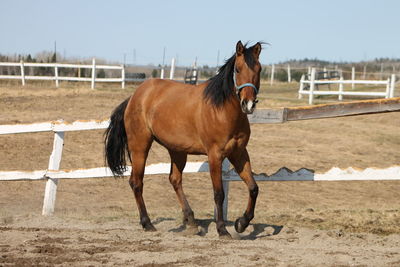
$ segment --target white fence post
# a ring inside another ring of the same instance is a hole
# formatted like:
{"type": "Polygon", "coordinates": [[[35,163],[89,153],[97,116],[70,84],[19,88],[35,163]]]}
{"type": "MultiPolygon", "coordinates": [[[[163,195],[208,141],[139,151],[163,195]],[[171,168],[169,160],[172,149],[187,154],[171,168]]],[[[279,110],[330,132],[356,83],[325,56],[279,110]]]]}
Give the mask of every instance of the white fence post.
{"type": "Polygon", "coordinates": [[[352,69],[351,78],[352,82],[353,80],[352,84],[352,88],[353,90],[355,86],[354,82],[355,78],[355,68],[353,65],[352,69]]]}
{"type": "Polygon", "coordinates": [[[288,83],[291,83],[291,69],[289,63],[287,67],[288,75],[288,83]]]}
{"type": "Polygon", "coordinates": [[[341,76],[340,79],[339,87],[339,91],[338,100],[341,101],[343,100],[343,91],[344,87],[343,80],[343,76],[341,76]]]}
{"type": "Polygon", "coordinates": [[[21,66],[20,64],[21,74],[22,87],[23,86],[25,86],[25,78],[24,63],[22,59],[20,62],[21,66]]]}
{"type": "Polygon", "coordinates": [[[164,67],[162,67],[161,70],[160,75],[160,79],[164,79],[164,67]]]}
{"type": "MultiPolygon", "coordinates": [[[[54,211],[56,198],[58,179],[48,178],[46,183],[44,200],[42,214],[48,216],[52,215],[54,211]]],[[[49,164],[48,169],[51,170],[59,170],[61,160],[64,141],[64,132],[55,132],[53,146],[53,150],[50,156],[49,164]]]]}
{"type": "Polygon", "coordinates": [[[326,78],[327,78],[328,74],[327,76],[327,69],[325,66],[323,69],[323,77],[326,78]]]}
{"type": "Polygon", "coordinates": [[[270,85],[273,85],[274,79],[275,66],[273,63],[271,70],[271,76],[270,85]]]}
{"type": "Polygon", "coordinates": [[[313,99],[314,95],[313,94],[315,86],[315,79],[316,69],[314,68],[312,68],[311,71],[310,85],[309,92],[309,105],[312,105],[313,103],[313,99]]]}
{"type": "Polygon", "coordinates": [[[389,96],[390,98],[394,97],[395,83],[396,79],[395,74],[392,74],[391,76],[391,80],[390,91],[389,96]]]}
{"type": "Polygon", "coordinates": [[[55,79],[56,87],[58,88],[59,87],[58,72],[58,66],[56,62],[55,66],[55,70],[54,68],[55,74],[55,79]]]}
{"type": "Polygon", "coordinates": [[[125,89],[125,65],[121,65],[121,77],[122,81],[121,85],[122,89],[125,89]]]}
{"type": "Polygon", "coordinates": [[[95,84],[96,70],[96,65],[95,58],[93,58],[92,61],[92,74],[91,85],[91,89],[94,89],[95,88],[95,84]]]}
{"type": "Polygon", "coordinates": [[[386,93],[385,98],[389,98],[390,96],[391,82],[391,78],[388,78],[387,80],[386,89],[386,93]]]}
{"type": "Polygon", "coordinates": [[[298,99],[302,99],[302,93],[304,88],[304,84],[305,76],[304,73],[301,77],[300,82],[300,86],[298,95],[298,99]]]}
{"type": "Polygon", "coordinates": [[[172,58],[170,73],[170,78],[172,81],[174,77],[175,67],[175,58],[172,58]]]}

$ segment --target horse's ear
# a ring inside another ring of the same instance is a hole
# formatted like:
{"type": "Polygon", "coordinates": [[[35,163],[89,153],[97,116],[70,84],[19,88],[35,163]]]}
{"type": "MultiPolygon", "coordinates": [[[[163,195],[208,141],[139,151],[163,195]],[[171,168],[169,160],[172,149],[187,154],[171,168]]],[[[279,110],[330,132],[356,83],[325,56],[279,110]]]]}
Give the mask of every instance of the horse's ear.
{"type": "Polygon", "coordinates": [[[257,58],[258,58],[262,49],[262,47],[260,43],[261,42],[257,42],[253,47],[253,52],[256,57],[257,58]]]}
{"type": "Polygon", "coordinates": [[[244,51],[244,47],[241,41],[239,40],[236,45],[236,52],[237,56],[238,56],[242,55],[244,51]]]}

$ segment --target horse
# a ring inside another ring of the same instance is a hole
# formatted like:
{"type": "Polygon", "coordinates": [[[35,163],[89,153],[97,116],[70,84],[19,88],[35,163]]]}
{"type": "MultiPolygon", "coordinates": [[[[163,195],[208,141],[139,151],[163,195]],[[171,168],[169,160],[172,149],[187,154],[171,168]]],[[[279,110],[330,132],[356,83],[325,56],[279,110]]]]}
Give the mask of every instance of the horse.
{"type": "Polygon", "coordinates": [[[253,219],[258,191],[258,187],[253,177],[247,146],[250,136],[250,127],[247,115],[252,113],[256,107],[260,83],[261,66],[259,58],[263,43],[259,42],[249,48],[239,40],[236,45],[236,51],[219,69],[217,74],[204,83],[197,85],[189,85],[170,80],[150,79],[142,83],[131,96],[114,109],[111,116],[109,126],[105,132],[105,154],[106,162],[115,177],[122,176],[126,169],[127,156],[132,166],[129,184],[134,194],[140,217],[140,223],[145,231],[157,231],[148,215],[142,193],[145,164],[152,142],[156,141],[168,150],[171,160],[171,167],[169,177],[170,182],[175,191],[182,209],[184,226],[197,226],[194,214],[187,200],[182,187],[182,172],[185,166],[188,154],[207,155],[214,194],[216,225],[217,231],[220,237],[230,238],[223,216],[224,193],[222,183],[222,161],[227,157],[241,178],[247,184],[249,195],[247,207],[243,215],[235,221],[235,230],[241,234],[253,219]]]}

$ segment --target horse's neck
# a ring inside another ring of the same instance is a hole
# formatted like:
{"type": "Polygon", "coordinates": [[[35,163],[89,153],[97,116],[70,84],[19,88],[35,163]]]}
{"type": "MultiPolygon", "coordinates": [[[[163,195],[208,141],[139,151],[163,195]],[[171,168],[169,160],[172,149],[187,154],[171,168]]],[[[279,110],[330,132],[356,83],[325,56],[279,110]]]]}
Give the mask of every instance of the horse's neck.
{"type": "Polygon", "coordinates": [[[247,115],[242,112],[240,105],[240,103],[235,93],[228,99],[227,99],[223,106],[219,111],[219,112],[223,112],[225,113],[225,117],[230,118],[231,123],[242,123],[244,119],[245,120],[247,119],[247,115]]]}

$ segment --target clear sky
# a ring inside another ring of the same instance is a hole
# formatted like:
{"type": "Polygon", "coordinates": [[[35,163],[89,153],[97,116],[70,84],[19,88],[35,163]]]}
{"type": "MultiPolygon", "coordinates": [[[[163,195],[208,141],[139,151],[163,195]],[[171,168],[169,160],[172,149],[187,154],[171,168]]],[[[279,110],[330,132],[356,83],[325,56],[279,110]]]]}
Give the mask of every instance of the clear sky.
{"type": "Polygon", "coordinates": [[[166,49],[166,63],[170,62],[171,58],[177,56],[179,65],[190,65],[197,56],[199,64],[216,65],[218,51],[220,51],[220,63],[232,54],[237,41],[250,42],[263,41],[272,44],[264,49],[261,56],[261,63],[268,64],[293,59],[314,58],[336,61],[357,61],[373,59],[377,57],[400,58],[400,0],[287,0],[263,1],[253,0],[231,1],[205,0],[192,1],[156,0],[126,1],[115,0],[111,1],[43,0],[1,0],[0,5],[0,54],[33,54],[46,50],[54,50],[54,41],[57,41],[57,51],[69,57],[100,57],[110,61],[122,63],[125,55],[127,64],[133,63],[135,50],[137,64],[162,64],[164,46],[166,49]]]}

